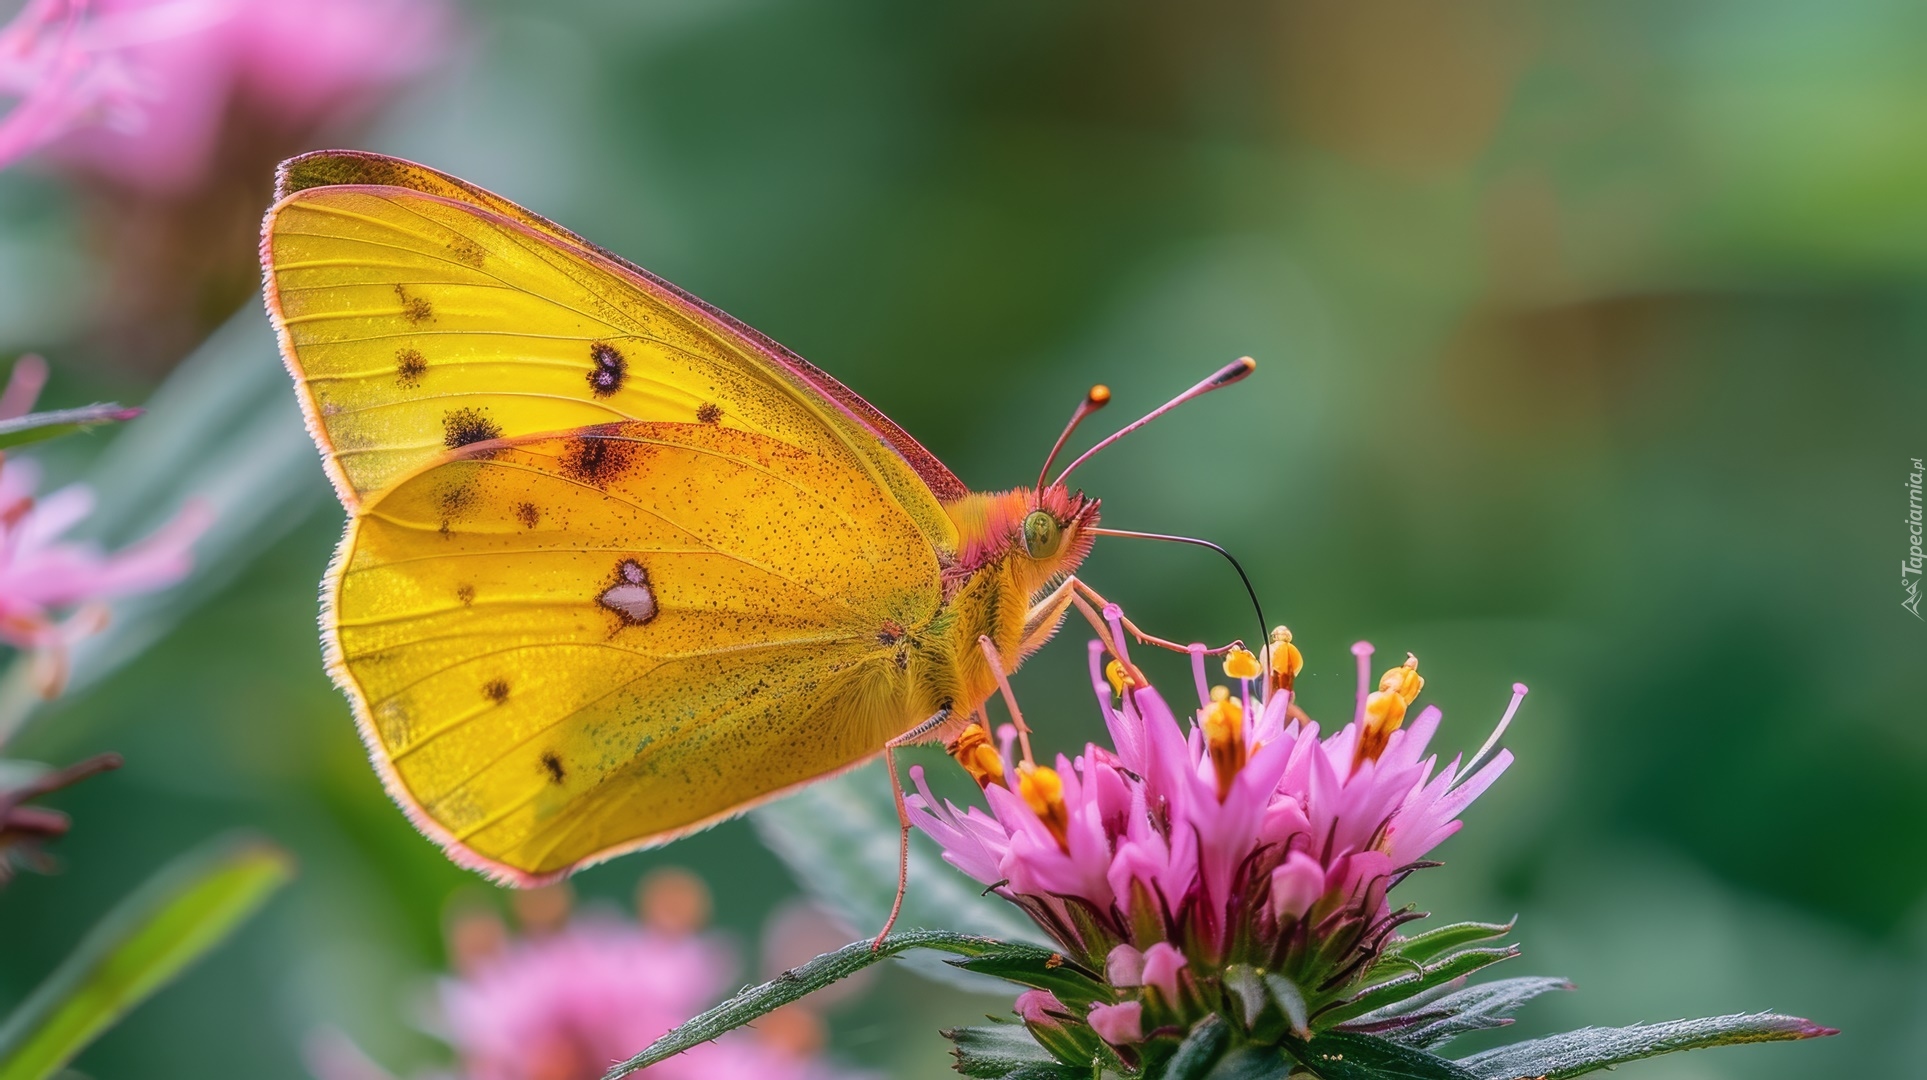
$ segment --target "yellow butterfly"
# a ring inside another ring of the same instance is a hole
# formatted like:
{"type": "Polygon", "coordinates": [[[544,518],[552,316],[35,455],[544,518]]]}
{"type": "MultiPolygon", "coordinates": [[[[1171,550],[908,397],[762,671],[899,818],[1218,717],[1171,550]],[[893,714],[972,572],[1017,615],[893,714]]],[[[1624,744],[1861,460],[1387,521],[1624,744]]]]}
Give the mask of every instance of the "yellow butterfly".
{"type": "MultiPolygon", "coordinates": [[[[268,315],[349,522],[324,584],[323,632],[329,670],[352,702],[368,750],[392,797],[457,862],[522,887],[549,882],[589,863],[672,839],[865,761],[908,739],[953,735],[984,703],[1003,675],[1053,634],[1070,605],[1102,601],[1072,575],[1098,534],[1098,503],[1057,480],[997,493],[974,493],[909,435],[827,374],[716,308],[500,197],[420,165],[372,154],[326,150],[283,163],[261,241],[268,315]]],[[[1118,434],[1252,370],[1244,358],[1118,434]]],[[[1109,394],[1098,387],[1051,452],[1109,394]]]]}

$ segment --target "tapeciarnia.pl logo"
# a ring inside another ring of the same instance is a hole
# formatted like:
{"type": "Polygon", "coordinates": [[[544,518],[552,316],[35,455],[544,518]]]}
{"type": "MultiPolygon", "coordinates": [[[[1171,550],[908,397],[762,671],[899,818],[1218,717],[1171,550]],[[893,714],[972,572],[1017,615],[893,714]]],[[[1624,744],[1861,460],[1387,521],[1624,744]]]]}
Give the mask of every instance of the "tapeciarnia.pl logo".
{"type": "Polygon", "coordinates": [[[1906,523],[1909,533],[1909,554],[1901,563],[1903,593],[1902,606],[1918,619],[1923,619],[1920,610],[1920,588],[1923,565],[1922,541],[1923,537],[1922,496],[1923,464],[1922,458],[1913,458],[1906,486],[1909,494],[1909,509],[1906,523]]]}

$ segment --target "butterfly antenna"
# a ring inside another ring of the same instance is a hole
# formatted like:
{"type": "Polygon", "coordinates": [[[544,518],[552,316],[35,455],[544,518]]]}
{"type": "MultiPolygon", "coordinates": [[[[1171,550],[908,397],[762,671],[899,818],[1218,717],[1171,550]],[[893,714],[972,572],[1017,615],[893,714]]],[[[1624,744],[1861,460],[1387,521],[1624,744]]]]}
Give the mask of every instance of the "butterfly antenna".
{"type": "Polygon", "coordinates": [[[1260,634],[1255,640],[1262,643],[1268,640],[1267,625],[1254,587],[1239,562],[1228,550],[1217,544],[1200,538],[1098,527],[1092,527],[1084,530],[1093,535],[1143,539],[1187,544],[1207,548],[1223,556],[1232,566],[1242,581],[1254,608],[1260,627],[1260,634]]]}
{"type": "Polygon", "coordinates": [[[1049,469],[1072,434],[1084,419],[1109,403],[1111,396],[1109,388],[1102,384],[1092,386],[1056,441],[1045,459],[1038,478],[1036,489],[1040,497],[1044,489],[1049,469]]]}
{"type": "Polygon", "coordinates": [[[1181,404],[1214,390],[1236,383],[1250,374],[1255,368],[1255,361],[1249,357],[1242,357],[1159,407],[1104,439],[1071,462],[1057,477],[1054,483],[1060,484],[1081,464],[1100,451],[1181,404]]]}

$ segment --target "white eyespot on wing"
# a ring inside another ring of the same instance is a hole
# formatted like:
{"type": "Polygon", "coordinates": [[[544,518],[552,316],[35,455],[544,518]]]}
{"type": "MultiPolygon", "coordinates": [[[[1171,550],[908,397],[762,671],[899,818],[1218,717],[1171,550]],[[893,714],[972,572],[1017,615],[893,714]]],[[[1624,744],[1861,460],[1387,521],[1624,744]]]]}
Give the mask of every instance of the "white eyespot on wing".
{"type": "Polygon", "coordinates": [[[617,581],[596,598],[600,605],[621,617],[625,625],[642,625],[652,620],[657,614],[657,603],[645,569],[634,560],[625,560],[618,566],[617,581]]]}

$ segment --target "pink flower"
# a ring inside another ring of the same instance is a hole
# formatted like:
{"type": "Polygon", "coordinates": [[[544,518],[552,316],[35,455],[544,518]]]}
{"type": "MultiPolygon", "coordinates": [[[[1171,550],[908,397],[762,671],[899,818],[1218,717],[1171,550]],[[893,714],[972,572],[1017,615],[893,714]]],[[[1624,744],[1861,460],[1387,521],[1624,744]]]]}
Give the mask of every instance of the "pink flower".
{"type": "MultiPolygon", "coordinates": [[[[211,521],[208,509],[191,502],[170,522],[145,539],[110,555],[96,544],[60,539],[93,511],[93,495],[86,487],[74,484],[36,500],[38,472],[33,463],[0,455],[0,642],[36,653],[42,692],[53,697],[65,683],[65,655],[75,642],[106,625],[107,611],[101,600],[160,589],[182,578],[191,568],[191,545],[211,521]]],[[[36,358],[25,358],[17,365],[0,405],[0,420],[30,409],[45,369],[36,358]]]]}
{"type": "MultiPolygon", "coordinates": [[[[710,934],[669,934],[610,914],[589,914],[546,934],[520,938],[472,967],[463,977],[443,980],[439,997],[448,1040],[456,1048],[464,1080],[595,1080],[612,1064],[632,1056],[665,1032],[713,1004],[735,986],[736,960],[732,950],[710,934]]],[[[820,1059],[748,1028],[652,1067],[646,1075],[695,1080],[827,1080],[840,1074],[820,1059]]]]}
{"type": "MultiPolygon", "coordinates": [[[[1203,647],[1191,648],[1199,705],[1183,726],[1157,690],[1120,654],[1106,674],[1103,643],[1091,643],[1092,683],[1115,749],[1090,744],[1074,762],[1059,756],[1054,767],[1009,761],[981,772],[987,807],[963,809],[933,797],[920,769],[911,770],[918,792],[907,799],[913,822],[940,843],[949,862],[1026,911],[1088,972],[1103,974],[1114,1000],[1097,1004],[1088,1021],[1109,1044],[1122,1045],[1133,1030],[1182,1030],[1200,1007],[1201,986],[1223,986],[1221,975],[1232,964],[1286,976],[1299,988],[1312,1015],[1343,1000],[1411,913],[1391,911],[1385,895],[1460,825],[1459,814],[1510,765],[1504,749],[1486,759],[1526,692],[1522,685],[1486,747],[1468,763],[1426,754],[1441,717],[1429,706],[1407,727],[1403,719],[1423,683],[1414,658],[1387,671],[1371,689],[1369,645],[1355,646],[1360,682],[1354,718],[1330,735],[1295,706],[1290,686],[1300,661],[1286,633],[1273,639],[1280,662],[1254,689],[1251,676],[1267,670],[1247,652],[1227,658],[1226,671],[1241,674],[1238,691],[1208,688],[1203,647]]],[[[1113,607],[1105,612],[1120,651],[1126,634],[1113,607]]]]}
{"type": "Polygon", "coordinates": [[[147,191],[175,192],[197,185],[205,173],[223,125],[237,104],[281,130],[301,131],[364,108],[375,94],[423,70],[439,56],[450,27],[450,12],[441,0],[33,0],[0,34],[0,91],[20,99],[0,128],[0,166],[43,146],[65,163],[147,191]]]}
{"type": "Polygon", "coordinates": [[[1141,1041],[1144,1036],[1142,1025],[1143,1006],[1135,1000],[1119,1004],[1094,1006],[1089,1015],[1089,1024],[1103,1040],[1115,1046],[1124,1046],[1141,1041]]]}

